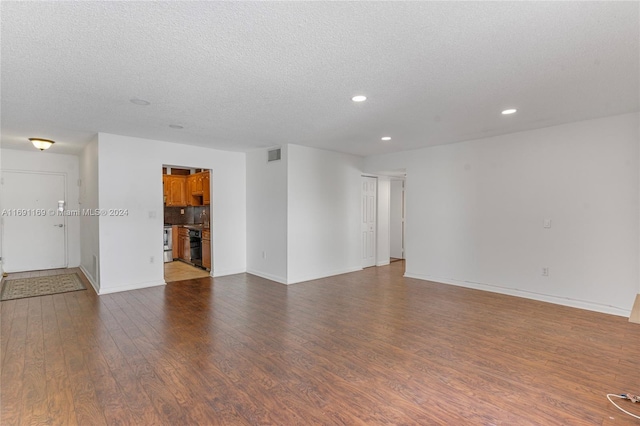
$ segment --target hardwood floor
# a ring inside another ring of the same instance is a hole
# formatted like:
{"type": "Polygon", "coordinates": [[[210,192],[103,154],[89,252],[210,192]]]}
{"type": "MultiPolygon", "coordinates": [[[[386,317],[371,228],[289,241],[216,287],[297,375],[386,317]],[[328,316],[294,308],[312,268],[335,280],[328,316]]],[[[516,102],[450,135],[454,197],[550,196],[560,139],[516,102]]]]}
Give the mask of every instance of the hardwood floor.
{"type": "MultiPolygon", "coordinates": [[[[0,306],[1,392],[1,424],[112,424],[231,425],[360,424],[638,425],[637,421],[620,412],[607,401],[605,393],[640,393],[640,327],[622,318],[491,293],[402,278],[403,262],[288,287],[246,274],[213,279],[205,278],[99,297],[91,290],[3,302],[0,306]]],[[[627,410],[640,413],[640,404],[619,401],[627,410]]]]}
{"type": "Polygon", "coordinates": [[[205,277],[210,277],[210,272],[193,266],[180,261],[174,261],[172,262],[164,263],[164,277],[166,283],[205,277]]]}

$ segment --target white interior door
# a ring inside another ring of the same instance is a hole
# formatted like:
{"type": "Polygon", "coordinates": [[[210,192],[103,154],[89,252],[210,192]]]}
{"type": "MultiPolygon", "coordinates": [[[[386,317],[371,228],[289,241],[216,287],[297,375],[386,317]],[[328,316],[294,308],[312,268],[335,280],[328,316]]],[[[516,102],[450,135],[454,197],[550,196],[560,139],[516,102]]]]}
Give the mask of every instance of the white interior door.
{"type": "Polygon", "coordinates": [[[362,207],[361,229],[362,241],[362,268],[366,267],[375,266],[376,262],[376,218],[377,196],[377,179],[372,177],[368,177],[362,176],[362,207]]]}
{"type": "Polygon", "coordinates": [[[3,209],[2,214],[4,271],[9,272],[63,268],[67,266],[66,240],[66,217],[58,215],[58,202],[66,200],[65,193],[65,176],[61,174],[3,171],[2,178],[3,209]]]}

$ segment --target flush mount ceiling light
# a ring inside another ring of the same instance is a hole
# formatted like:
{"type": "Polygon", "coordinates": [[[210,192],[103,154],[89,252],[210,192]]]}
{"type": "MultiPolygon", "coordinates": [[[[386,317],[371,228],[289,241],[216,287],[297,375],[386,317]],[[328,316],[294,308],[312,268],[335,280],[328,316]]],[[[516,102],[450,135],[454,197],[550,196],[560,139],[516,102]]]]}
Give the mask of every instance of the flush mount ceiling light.
{"type": "Polygon", "coordinates": [[[357,102],[362,102],[366,100],[367,98],[366,96],[362,95],[357,95],[353,97],[352,96],[352,101],[357,102]]]}
{"type": "Polygon", "coordinates": [[[391,139],[391,137],[389,136],[384,136],[386,137],[382,137],[381,140],[384,141],[390,141],[391,139]]]}
{"type": "Polygon", "coordinates": [[[142,99],[136,98],[132,98],[131,100],[130,98],[130,102],[135,104],[138,105],[145,106],[150,105],[150,102],[147,101],[142,99]]]}
{"type": "Polygon", "coordinates": [[[42,151],[50,148],[55,142],[51,140],[39,138],[29,138],[29,139],[36,148],[42,151]]]}
{"type": "Polygon", "coordinates": [[[517,112],[517,109],[506,109],[501,112],[502,115],[508,115],[513,114],[517,112]]]}
{"type": "Polygon", "coordinates": [[[183,129],[184,127],[180,125],[174,124],[170,124],[169,127],[175,129],[183,129]]]}

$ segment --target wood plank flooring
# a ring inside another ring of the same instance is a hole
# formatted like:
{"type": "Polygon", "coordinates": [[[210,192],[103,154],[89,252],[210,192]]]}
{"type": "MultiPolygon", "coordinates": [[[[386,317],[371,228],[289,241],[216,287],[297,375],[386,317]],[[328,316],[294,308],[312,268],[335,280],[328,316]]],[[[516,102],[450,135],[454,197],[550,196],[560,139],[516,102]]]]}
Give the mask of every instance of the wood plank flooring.
{"type": "MultiPolygon", "coordinates": [[[[23,424],[248,425],[365,425],[377,424],[440,425],[638,425],[638,421],[620,412],[607,401],[605,393],[640,393],[640,327],[623,318],[502,295],[403,278],[404,262],[395,262],[391,265],[290,286],[281,285],[247,274],[218,278],[204,278],[98,297],[87,282],[88,290],[0,303],[0,424],[23,424]]],[[[626,409],[640,414],[640,404],[619,401],[626,409]]]]}

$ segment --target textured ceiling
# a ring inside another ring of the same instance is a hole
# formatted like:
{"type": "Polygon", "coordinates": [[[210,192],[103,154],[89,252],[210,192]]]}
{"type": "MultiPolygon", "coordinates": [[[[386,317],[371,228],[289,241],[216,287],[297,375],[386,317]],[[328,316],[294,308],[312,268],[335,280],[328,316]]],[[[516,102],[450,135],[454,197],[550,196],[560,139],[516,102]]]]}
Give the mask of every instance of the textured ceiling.
{"type": "Polygon", "coordinates": [[[363,155],[412,149],[639,110],[639,2],[135,2],[2,2],[1,7],[1,141],[3,147],[32,149],[26,138],[36,136],[57,140],[51,152],[76,153],[98,131],[232,150],[240,150],[291,143],[363,155]],[[349,99],[355,94],[365,94],[370,99],[357,105],[349,99]],[[503,117],[499,112],[506,107],[519,108],[518,114],[503,117]],[[141,107],[128,101],[132,98],[145,99],[152,104],[141,107]],[[392,142],[379,141],[385,134],[393,137],[392,142]],[[185,126],[182,130],[171,129],[170,124],[185,126]]]}

